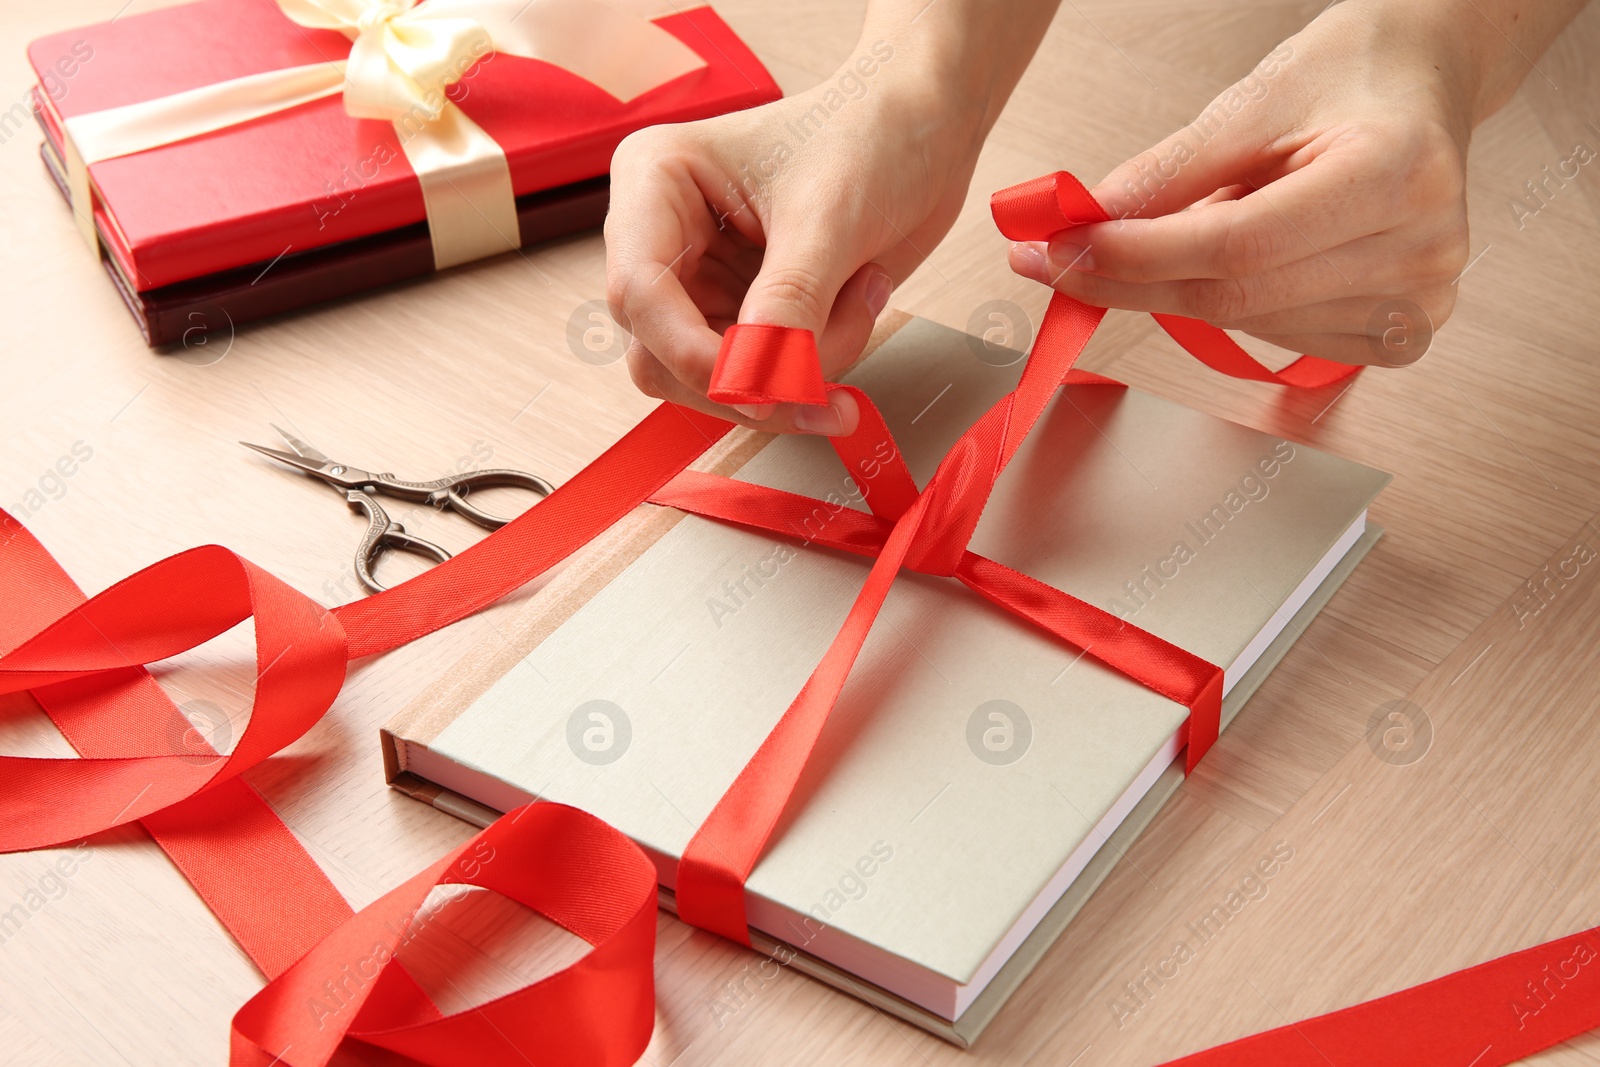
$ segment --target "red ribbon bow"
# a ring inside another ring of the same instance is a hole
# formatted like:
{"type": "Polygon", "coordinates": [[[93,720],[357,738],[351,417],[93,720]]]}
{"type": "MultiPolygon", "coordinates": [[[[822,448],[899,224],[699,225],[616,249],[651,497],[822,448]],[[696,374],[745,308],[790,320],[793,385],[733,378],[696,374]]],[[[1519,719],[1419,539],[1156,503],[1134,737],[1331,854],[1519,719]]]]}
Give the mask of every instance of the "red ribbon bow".
{"type": "MultiPolygon", "coordinates": [[[[234,1018],[231,1062],[238,1067],[321,1067],[347,1035],[443,1067],[475,1065],[506,1056],[508,1042],[559,1066],[630,1064],[645,1050],[653,1024],[654,867],[631,841],[588,814],[542,802],[515,811],[356,914],[241,773],[303,735],[339,693],[346,660],[391,649],[478,610],[545,572],[647,500],[788,536],[819,504],[809,498],[687,470],[732,424],[664,403],[587,468],[523,516],[447,563],[379,595],[329,611],[229,551],[211,545],[175,555],[87,600],[33,536],[0,511],[0,693],[31,691],[83,759],[0,758],[0,849],[46,848],[139,820],[271,980],[234,1018]],[[491,887],[542,913],[595,946],[579,963],[474,1010],[443,1016],[392,957],[431,887],[453,883],[491,887]],[[231,754],[175,752],[167,739],[183,718],[142,666],[195,646],[254,616],[258,683],[249,725],[231,754]]],[[[677,873],[679,910],[684,919],[748,944],[742,888],[787,800],[896,574],[902,567],[957,579],[979,594],[1190,709],[1187,764],[1191,770],[1217,735],[1221,669],[1074,598],[966,549],[995,482],[1061,383],[1118,384],[1071,367],[1104,312],[1056,294],[1019,385],[963,435],[925,488],[916,488],[875,406],[852,389],[863,416],[856,433],[833,441],[873,512],[842,511],[814,541],[875,558],[869,575],[838,635],[801,693],[692,839],[677,873]]],[[[827,403],[823,383],[810,334],[776,327],[736,326],[726,334],[711,396],[732,403],[827,403]]],[[[1465,999],[1484,1004],[1525,961],[1519,954],[1402,994],[1301,1025],[1371,1064],[1424,1063],[1420,1045],[1381,1046],[1366,1038],[1421,1005],[1439,1012],[1465,999]]],[[[1037,240],[1107,216],[1077,182],[1064,172],[1000,192],[992,201],[997,224],[1012,239],[1037,240]]],[[[1158,314],[1162,327],[1205,364],[1234,376],[1304,387],[1333,384],[1355,369],[1304,356],[1282,372],[1269,372],[1213,326],[1158,314]]],[[[1311,1063],[1301,1028],[1287,1027],[1184,1062],[1311,1063]]],[[[1595,1024],[1597,998],[1572,998],[1518,1046],[1523,1055],[1595,1024]]]]}

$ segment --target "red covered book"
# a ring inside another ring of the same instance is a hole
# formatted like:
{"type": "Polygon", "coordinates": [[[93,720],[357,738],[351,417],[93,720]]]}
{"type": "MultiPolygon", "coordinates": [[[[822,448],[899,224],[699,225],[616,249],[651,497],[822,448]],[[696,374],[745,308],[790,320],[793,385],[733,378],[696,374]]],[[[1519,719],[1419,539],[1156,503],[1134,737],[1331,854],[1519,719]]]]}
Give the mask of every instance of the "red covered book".
{"type": "MultiPolygon", "coordinates": [[[[233,316],[233,322],[396,278],[334,282],[346,251],[370,249],[406,235],[426,234],[427,215],[420,183],[391,121],[352,118],[337,94],[185,140],[89,164],[96,228],[113,274],[153,344],[175,339],[168,330],[151,330],[149,307],[210,299],[271,264],[258,285],[281,273],[293,289],[233,316]],[[323,286],[303,281],[308,260],[323,286]]],[[[756,105],[782,95],[761,63],[708,6],[658,18],[654,22],[701,57],[706,65],[624,102],[568,70],[534,59],[489,52],[446,95],[504,150],[526,243],[597,224],[611,153],[626,134],[656,123],[685,121],[756,105]]],[[[351,53],[351,41],[341,33],[296,25],[272,0],[204,0],[40,38],[28,47],[40,83],[34,97],[48,138],[47,161],[61,165],[64,121],[256,74],[340,60],[351,53]]],[[[432,268],[426,256],[412,255],[418,274],[432,268]]]]}

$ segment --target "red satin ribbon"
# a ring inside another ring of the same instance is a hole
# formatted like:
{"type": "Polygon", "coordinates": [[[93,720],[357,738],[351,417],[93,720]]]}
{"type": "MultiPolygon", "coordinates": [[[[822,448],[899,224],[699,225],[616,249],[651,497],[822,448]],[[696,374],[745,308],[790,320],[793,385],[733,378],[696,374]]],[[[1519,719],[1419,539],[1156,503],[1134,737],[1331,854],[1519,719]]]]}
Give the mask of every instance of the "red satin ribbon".
{"type": "Polygon", "coordinates": [[[818,358],[814,333],[770,325],[747,324],[737,327],[746,350],[760,352],[757,358],[717,359],[708,394],[726,404],[759,404],[789,402],[816,405],[827,404],[826,389],[818,358]]]}
{"type": "MultiPolygon", "coordinates": [[[[236,1067],[321,1067],[346,1036],[449,1067],[515,1058],[510,1048],[557,1066],[632,1063],[645,1049],[653,1023],[654,868],[633,843],[592,817],[556,804],[534,804],[512,813],[355,915],[289,831],[240,774],[305,733],[338,694],[346,660],[391,649],[489,604],[551,568],[646,500],[785,535],[799,532],[821,502],[685,469],[732,425],[666,403],[537,507],[453,560],[386,592],[330,612],[232,553],[212,546],[177,554],[87,600],[39,543],[10,516],[0,515],[0,693],[30,690],[84,759],[0,759],[0,849],[44,848],[137,820],[150,831],[271,981],[235,1016],[231,1060],[236,1067]],[[479,1008],[444,1017],[391,957],[432,886],[455,883],[490,887],[544,914],[595,946],[579,963],[479,1008]],[[254,616],[258,682],[249,724],[230,755],[171,741],[174,724],[187,725],[142,666],[186,650],[254,616]]],[[[784,806],[897,572],[903,567],[959,580],[979,594],[1191,709],[1187,761],[1190,769],[1216,737],[1222,671],[1182,650],[966,548],[995,483],[1060,383],[1117,384],[1071,367],[1104,312],[1056,295],[1019,385],[964,434],[922,490],[912,480],[875,406],[856,390],[862,425],[834,447],[865,493],[872,515],[842,510],[809,539],[875,559],[842,629],[799,696],[693,838],[678,872],[679,909],[687,920],[747,943],[742,886],[784,806]]],[[[1459,1027],[1456,1013],[1500,1006],[1525,967],[1600,941],[1600,929],[1501,959],[1401,994],[1195,1056],[1183,1063],[1317,1064],[1328,1047],[1371,1064],[1457,1063],[1468,1036],[1492,1035],[1484,1067],[1535,1051],[1600,1023],[1593,990],[1546,1007],[1510,1041],[1493,1025],[1459,1027]],[[1392,1039],[1402,1025],[1416,1040],[1392,1039]]],[[[713,379],[713,397],[739,403],[826,403],[826,391],[811,336],[773,326],[731,328],[713,379]]],[[[1074,179],[1061,173],[996,194],[993,210],[1003,233],[1032,241],[1107,216],[1074,179]]],[[[1268,371],[1219,331],[1196,321],[1157,315],[1164,328],[1203,362],[1233,376],[1304,387],[1337,382],[1355,370],[1305,356],[1281,372],[1268,371]]]]}

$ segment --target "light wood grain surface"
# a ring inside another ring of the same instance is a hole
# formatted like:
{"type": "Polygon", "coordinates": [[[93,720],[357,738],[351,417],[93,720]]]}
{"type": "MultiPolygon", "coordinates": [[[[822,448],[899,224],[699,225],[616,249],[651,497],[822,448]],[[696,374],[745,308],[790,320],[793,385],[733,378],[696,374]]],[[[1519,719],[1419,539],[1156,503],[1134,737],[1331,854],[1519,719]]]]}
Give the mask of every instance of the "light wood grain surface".
{"type": "MultiPolygon", "coordinates": [[[[1143,1065],[1402,987],[1600,921],[1597,819],[1594,650],[1600,633],[1600,567],[1588,565],[1536,615],[1526,616],[1526,580],[1583,541],[1600,547],[1600,179],[1586,170],[1521,229],[1508,204],[1526,181],[1600,135],[1599,10],[1591,6],[1475,141],[1469,177],[1475,263],[1462,281],[1459,308],[1425,360],[1407,371],[1365,374],[1345,392],[1299,395],[1218,378],[1187,359],[1144,316],[1111,315],[1085,362],[1131,384],[1395,473],[1373,516],[1390,530],[975,1048],[965,1054],[795,973],[760,981],[754,955],[663,917],[657,967],[661,1005],[647,1064],[1028,1062],[1143,1065]],[[1173,979],[1134,1002],[1125,989],[1279,842],[1295,853],[1278,878],[1173,979]],[[1367,729],[1385,703],[1405,698],[1427,714],[1433,741],[1414,763],[1380,758],[1367,729]],[[711,1010],[738,988],[738,1012],[711,1010]]],[[[243,453],[236,439],[270,440],[269,421],[292,427],[333,455],[423,477],[492,462],[566,479],[651,408],[621,365],[580,361],[565,341],[569,317],[603,293],[603,248],[594,234],[234,332],[222,324],[178,354],[150,354],[41,173],[31,129],[1,142],[4,363],[0,383],[0,504],[16,511],[90,592],[182,547],[220,541],[328,604],[355,598],[348,557],[360,525],[332,494],[243,453]],[[93,454],[59,480],[46,475],[76,446],[93,454]]],[[[59,852],[0,856],[0,911],[40,889],[49,901],[0,944],[0,1062],[43,1065],[224,1063],[231,1015],[261,979],[159,850],[137,829],[94,838],[69,878],[49,875],[59,852]]],[[[990,190],[1063,166],[1091,179],[1178,126],[1322,4],[1269,0],[1068,2],[990,141],[956,230],[894,298],[895,307],[965,329],[988,300],[1011,301],[1037,320],[1046,294],[1009,273],[985,206],[990,190]]],[[[490,641],[512,604],[357,666],[331,714],[296,746],[249,775],[358,908],[470,833],[469,827],[383,787],[376,728],[470,649],[490,641]]],[[[450,906],[410,961],[446,1009],[544,972],[572,947],[479,894],[450,906]]],[[[776,4],[731,0],[717,5],[789,92],[820,82],[853,44],[861,3],[776,4]]],[[[252,678],[246,633],[219,640],[160,673],[175,698],[214,705],[237,737],[252,678]]],[[[0,106],[21,98],[30,81],[20,43],[56,29],[113,17],[123,0],[6,6],[0,106]]],[[[0,697],[0,746],[20,754],[68,754],[30,700],[0,697]]],[[[1563,1067],[1600,1063],[1600,1039],[1592,1035],[1536,1058],[1563,1067]]],[[[412,527],[458,548],[477,532],[424,512],[412,527]]]]}

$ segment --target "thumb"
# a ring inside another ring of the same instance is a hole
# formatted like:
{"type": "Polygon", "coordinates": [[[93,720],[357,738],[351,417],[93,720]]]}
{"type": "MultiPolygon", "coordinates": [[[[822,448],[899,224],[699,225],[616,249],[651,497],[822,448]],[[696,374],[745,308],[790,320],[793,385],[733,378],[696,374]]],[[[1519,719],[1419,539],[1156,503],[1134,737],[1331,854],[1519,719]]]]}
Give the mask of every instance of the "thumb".
{"type": "Polygon", "coordinates": [[[808,229],[798,235],[780,231],[770,236],[763,258],[761,269],[747,290],[739,316],[739,322],[810,330],[821,337],[839,291],[856,269],[839,254],[846,242],[832,240],[816,229],[808,229]]]}
{"type": "MultiPolygon", "coordinates": [[[[865,346],[877,317],[887,303],[893,282],[887,272],[875,262],[859,267],[840,251],[849,246],[843,238],[831,241],[816,229],[792,236],[781,231],[769,241],[760,272],[749,286],[738,317],[741,323],[783,326],[811,331],[815,335],[822,374],[827,378],[853,363],[865,346]]],[[[854,406],[845,394],[835,393],[829,402],[839,408],[836,421],[848,431],[856,424],[854,406]]],[[[772,412],[766,404],[742,412],[751,418],[764,419],[772,412]]],[[[832,423],[819,408],[817,417],[800,420],[809,423],[832,423]]]]}
{"type": "Polygon", "coordinates": [[[1250,180],[1275,164],[1261,126],[1268,121],[1268,102],[1243,92],[1247,79],[1220,95],[1191,123],[1115,168],[1091,192],[1114,218],[1153,218],[1175,213],[1221,190],[1250,180]]]}

